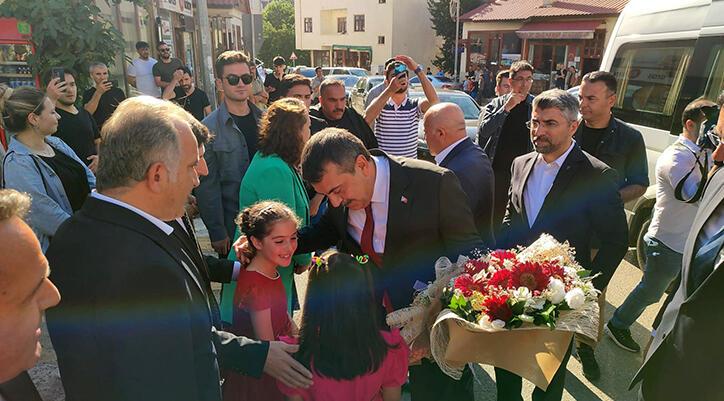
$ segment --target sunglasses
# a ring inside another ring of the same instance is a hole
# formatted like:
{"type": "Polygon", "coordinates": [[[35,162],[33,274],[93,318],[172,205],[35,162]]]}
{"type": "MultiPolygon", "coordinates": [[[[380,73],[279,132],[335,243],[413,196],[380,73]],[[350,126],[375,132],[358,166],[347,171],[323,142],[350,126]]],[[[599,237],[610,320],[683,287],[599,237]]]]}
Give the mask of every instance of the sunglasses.
{"type": "Polygon", "coordinates": [[[240,81],[247,85],[253,82],[253,78],[251,74],[243,74],[240,76],[234,74],[230,74],[225,77],[224,77],[228,82],[230,85],[234,86],[238,85],[240,81]]]}

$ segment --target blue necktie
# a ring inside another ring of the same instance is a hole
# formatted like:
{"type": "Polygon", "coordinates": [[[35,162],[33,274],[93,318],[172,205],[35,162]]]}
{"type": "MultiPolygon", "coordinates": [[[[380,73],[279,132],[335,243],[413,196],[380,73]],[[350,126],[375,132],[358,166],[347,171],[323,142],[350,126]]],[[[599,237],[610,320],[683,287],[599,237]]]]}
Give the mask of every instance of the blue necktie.
{"type": "Polygon", "coordinates": [[[692,294],[706,279],[713,271],[715,262],[724,244],[724,226],[715,234],[709,240],[702,244],[692,261],[690,267],[689,279],[687,284],[687,294],[692,294]]]}

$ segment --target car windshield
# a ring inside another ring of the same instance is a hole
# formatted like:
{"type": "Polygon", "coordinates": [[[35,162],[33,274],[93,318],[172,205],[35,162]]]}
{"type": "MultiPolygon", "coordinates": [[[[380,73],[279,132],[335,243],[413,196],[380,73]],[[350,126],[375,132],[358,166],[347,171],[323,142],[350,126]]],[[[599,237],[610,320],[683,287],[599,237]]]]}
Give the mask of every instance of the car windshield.
{"type": "MultiPolygon", "coordinates": [[[[444,102],[455,103],[462,109],[466,120],[477,120],[479,116],[480,110],[474,100],[469,96],[464,94],[446,93],[442,93],[438,92],[438,97],[440,102],[444,102]]],[[[412,98],[417,98],[424,97],[424,93],[420,92],[412,92],[408,95],[412,98]]]]}
{"type": "Polygon", "coordinates": [[[354,86],[360,78],[356,76],[348,75],[331,75],[327,77],[330,78],[340,80],[344,82],[345,87],[349,88],[354,86]]]}

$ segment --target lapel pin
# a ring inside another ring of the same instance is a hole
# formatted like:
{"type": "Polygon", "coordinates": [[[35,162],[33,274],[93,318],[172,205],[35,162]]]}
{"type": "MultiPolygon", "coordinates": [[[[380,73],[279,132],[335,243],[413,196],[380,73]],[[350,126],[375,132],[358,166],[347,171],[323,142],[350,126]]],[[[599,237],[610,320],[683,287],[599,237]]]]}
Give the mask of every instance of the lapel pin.
{"type": "Polygon", "coordinates": [[[401,196],[401,197],[400,201],[404,204],[408,204],[408,200],[405,196],[401,196]]]}

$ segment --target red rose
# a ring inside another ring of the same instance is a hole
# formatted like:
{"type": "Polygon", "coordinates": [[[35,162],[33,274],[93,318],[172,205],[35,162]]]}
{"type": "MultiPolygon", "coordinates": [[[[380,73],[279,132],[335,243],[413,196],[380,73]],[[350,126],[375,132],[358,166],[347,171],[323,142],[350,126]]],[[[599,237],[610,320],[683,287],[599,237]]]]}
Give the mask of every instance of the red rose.
{"type": "Polygon", "coordinates": [[[520,262],[515,265],[512,270],[511,284],[513,288],[527,287],[530,291],[542,291],[546,289],[550,278],[546,273],[538,262],[520,262]]]}
{"type": "Polygon", "coordinates": [[[502,295],[498,296],[490,296],[486,298],[484,302],[485,312],[491,321],[498,319],[507,322],[513,317],[513,313],[509,304],[507,303],[508,299],[508,295],[502,295]]]}
{"type": "Polygon", "coordinates": [[[460,290],[465,297],[469,297],[473,295],[473,291],[478,291],[483,292],[483,282],[474,280],[472,276],[468,274],[462,274],[455,279],[454,284],[454,288],[460,290]]]}
{"type": "Polygon", "coordinates": [[[488,263],[484,261],[474,260],[476,259],[470,259],[465,265],[465,273],[466,273],[472,276],[488,268],[488,263]]]}
{"type": "Polygon", "coordinates": [[[510,288],[512,275],[510,270],[502,269],[495,272],[489,280],[488,283],[491,286],[499,286],[503,288],[510,288]]]}

